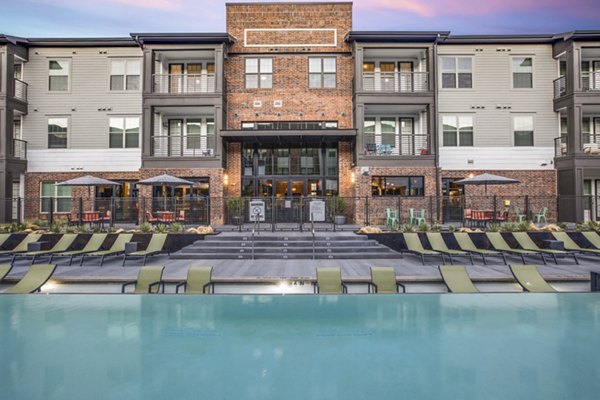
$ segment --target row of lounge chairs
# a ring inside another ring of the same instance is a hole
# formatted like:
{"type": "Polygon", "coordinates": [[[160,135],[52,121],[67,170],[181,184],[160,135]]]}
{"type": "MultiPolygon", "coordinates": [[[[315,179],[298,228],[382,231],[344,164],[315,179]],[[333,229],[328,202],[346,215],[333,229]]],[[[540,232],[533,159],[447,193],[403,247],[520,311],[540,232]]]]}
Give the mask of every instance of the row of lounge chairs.
{"type": "MultiPolygon", "coordinates": [[[[9,250],[0,250],[0,257],[10,257],[10,265],[20,258],[31,259],[31,265],[35,264],[36,260],[47,257],[48,263],[52,263],[53,259],[61,257],[70,259],[68,265],[72,265],[74,257],[80,257],[80,266],[88,257],[99,257],[101,267],[106,257],[115,256],[122,256],[122,266],[129,259],[142,258],[145,266],[148,257],[162,253],[169,253],[165,248],[167,234],[153,234],[146,249],[127,253],[125,252],[127,243],[131,242],[133,234],[119,234],[111,245],[104,247],[108,234],[102,233],[97,233],[92,235],[85,245],[80,248],[76,248],[78,234],[64,234],[52,248],[45,250],[28,250],[31,244],[39,241],[42,235],[38,234],[28,234],[14,247],[9,250]]],[[[11,234],[0,234],[0,247],[8,240],[11,234]]]]}
{"type": "Polygon", "coordinates": [[[426,237],[430,248],[425,248],[421,239],[417,233],[403,233],[406,248],[400,251],[420,255],[423,265],[427,257],[441,257],[442,264],[446,264],[446,255],[452,265],[455,257],[466,257],[473,265],[473,255],[481,256],[483,263],[487,265],[487,258],[492,256],[501,257],[504,263],[507,264],[506,255],[514,255],[520,257],[525,265],[525,257],[538,257],[546,265],[546,257],[552,257],[554,262],[558,263],[557,256],[566,256],[573,257],[574,263],[579,264],[576,254],[591,254],[600,255],[600,236],[595,232],[582,232],[593,248],[582,248],[565,232],[553,232],[554,238],[564,242],[565,250],[552,249],[539,247],[526,232],[514,232],[512,235],[519,247],[511,247],[507,242],[502,234],[498,232],[489,232],[485,234],[487,241],[487,247],[483,248],[476,245],[468,233],[452,233],[458,249],[449,247],[441,233],[427,233],[426,237]]]}

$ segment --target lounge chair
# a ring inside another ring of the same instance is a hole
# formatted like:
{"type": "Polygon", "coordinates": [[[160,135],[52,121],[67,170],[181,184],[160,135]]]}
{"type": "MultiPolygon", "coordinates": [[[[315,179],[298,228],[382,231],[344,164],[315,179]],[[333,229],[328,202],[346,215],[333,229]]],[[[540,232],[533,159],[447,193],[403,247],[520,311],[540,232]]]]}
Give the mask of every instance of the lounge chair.
{"type": "Polygon", "coordinates": [[[472,253],[460,250],[456,250],[448,248],[441,234],[436,232],[431,232],[426,234],[430,244],[433,250],[444,254],[448,255],[450,259],[450,263],[453,264],[453,256],[464,256],[468,257],[473,266],[473,260],[472,253]]]}
{"type": "Polygon", "coordinates": [[[184,294],[197,294],[214,293],[214,285],[211,281],[212,271],[212,267],[193,266],[188,269],[187,278],[186,280],[176,285],[176,292],[177,294],[182,286],[185,290],[184,294]]]}
{"type": "Polygon", "coordinates": [[[17,294],[26,294],[40,291],[40,289],[50,278],[53,274],[56,268],[56,265],[44,264],[37,264],[29,267],[29,269],[23,278],[15,285],[4,292],[4,293],[17,294]]]}
{"type": "Polygon", "coordinates": [[[520,256],[524,264],[525,262],[525,256],[540,256],[543,263],[546,264],[545,259],[541,252],[529,250],[511,248],[499,232],[487,232],[486,235],[487,238],[495,250],[505,253],[508,253],[520,256]]]}
{"type": "Polygon", "coordinates": [[[164,293],[164,281],[162,281],[162,275],[164,270],[164,266],[143,266],[145,267],[140,267],[137,280],[132,281],[122,284],[122,289],[121,293],[125,293],[125,288],[130,285],[135,285],[134,291],[130,293],[138,294],[157,293],[162,289],[162,293],[164,293]]]}
{"type": "Polygon", "coordinates": [[[8,275],[12,268],[12,265],[0,265],[0,282],[8,275]]]}
{"type": "Polygon", "coordinates": [[[425,266],[425,256],[437,256],[441,257],[443,265],[445,263],[445,259],[443,254],[433,250],[424,249],[417,233],[404,233],[403,235],[407,248],[407,252],[416,254],[421,256],[422,262],[425,266]]]}
{"type": "Polygon", "coordinates": [[[405,286],[397,281],[396,276],[395,269],[391,267],[371,267],[371,281],[369,284],[369,293],[388,294],[395,294],[399,292],[400,286],[405,294],[405,286]]]}
{"type": "Polygon", "coordinates": [[[554,288],[548,284],[544,278],[540,274],[535,265],[510,265],[510,270],[515,278],[525,291],[530,292],[537,292],[541,293],[548,292],[557,292],[554,288]]]}
{"type": "Polygon", "coordinates": [[[50,254],[50,264],[54,257],[69,257],[69,266],[72,265],[73,258],[77,256],[89,253],[96,252],[100,250],[103,243],[107,236],[107,234],[101,233],[93,234],[86,244],[83,249],[54,253],[50,254]]]}
{"type": "Polygon", "coordinates": [[[109,250],[105,250],[92,252],[90,253],[82,254],[80,262],[82,266],[86,256],[87,257],[101,257],[100,267],[101,265],[102,267],[105,257],[109,256],[118,255],[124,253],[126,243],[130,242],[133,235],[131,234],[119,234],[115,241],[109,250]]]}
{"type": "Polygon", "coordinates": [[[25,236],[19,244],[11,250],[0,251],[0,257],[5,256],[11,256],[11,266],[15,258],[15,254],[27,252],[28,248],[28,244],[34,242],[38,241],[42,235],[40,234],[29,234],[25,236]]]}
{"type": "Polygon", "coordinates": [[[317,282],[314,285],[314,289],[315,293],[324,294],[338,294],[347,293],[347,286],[342,282],[341,275],[341,269],[338,267],[322,267],[316,269],[317,282]]]}
{"type": "Polygon", "coordinates": [[[536,251],[541,253],[546,254],[552,255],[555,263],[558,264],[556,255],[568,255],[573,257],[576,264],[580,264],[574,252],[560,250],[540,248],[535,243],[527,233],[528,232],[513,232],[514,237],[522,248],[526,250],[536,251]]]}
{"type": "Polygon", "coordinates": [[[558,240],[563,241],[565,250],[577,252],[581,253],[585,253],[597,255],[600,255],[600,249],[590,248],[585,248],[581,247],[565,232],[552,232],[553,236],[558,240]]]}
{"type": "Polygon", "coordinates": [[[122,265],[124,266],[127,259],[130,258],[143,258],[143,265],[147,264],[146,263],[147,257],[161,253],[165,252],[170,253],[163,248],[167,238],[167,234],[153,234],[149,243],[145,250],[138,251],[127,254],[123,252],[123,258],[122,265]]]}
{"type": "Polygon", "coordinates": [[[483,249],[477,248],[467,232],[458,232],[453,234],[458,243],[461,250],[481,255],[484,264],[487,265],[486,256],[497,256],[502,257],[503,261],[506,266],[507,263],[506,258],[504,253],[500,251],[496,251],[487,249],[483,249]]]}
{"type": "Polygon", "coordinates": [[[67,251],[72,245],[76,239],[78,235],[76,234],[64,234],[59,240],[52,248],[48,250],[44,250],[30,251],[22,253],[16,253],[13,258],[13,263],[18,257],[32,258],[31,264],[35,264],[36,258],[46,256],[50,256],[54,253],[58,253],[67,251]]]}
{"type": "Polygon", "coordinates": [[[0,246],[1,246],[10,238],[11,234],[9,233],[5,234],[0,234],[0,246]]]}
{"type": "Polygon", "coordinates": [[[581,232],[584,236],[596,249],[600,249],[600,236],[595,232],[589,231],[591,232],[581,232]]]}
{"type": "Polygon", "coordinates": [[[456,293],[478,293],[479,291],[474,285],[466,270],[465,266],[459,265],[455,265],[449,266],[443,265],[438,267],[443,280],[449,292],[456,293]]]}

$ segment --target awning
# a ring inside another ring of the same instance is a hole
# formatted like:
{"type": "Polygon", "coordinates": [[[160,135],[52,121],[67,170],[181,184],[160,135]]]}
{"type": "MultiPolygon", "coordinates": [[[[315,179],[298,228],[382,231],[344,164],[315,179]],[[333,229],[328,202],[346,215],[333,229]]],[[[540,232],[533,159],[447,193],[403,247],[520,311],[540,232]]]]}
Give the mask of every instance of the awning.
{"type": "Polygon", "coordinates": [[[352,141],[357,135],[357,131],[352,129],[343,130],[337,129],[318,129],[314,130],[295,130],[291,131],[275,130],[237,130],[221,131],[220,135],[226,142],[263,143],[278,143],[283,144],[306,143],[334,143],[342,141],[352,141]]]}

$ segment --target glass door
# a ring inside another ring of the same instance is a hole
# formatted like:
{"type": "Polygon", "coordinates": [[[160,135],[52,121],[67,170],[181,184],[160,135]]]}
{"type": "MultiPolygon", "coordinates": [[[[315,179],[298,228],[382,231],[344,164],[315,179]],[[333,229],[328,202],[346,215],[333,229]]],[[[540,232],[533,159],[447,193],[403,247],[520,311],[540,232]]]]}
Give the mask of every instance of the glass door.
{"type": "Polygon", "coordinates": [[[400,92],[413,92],[413,66],[412,62],[398,62],[398,68],[400,80],[400,92]]]}
{"type": "Polygon", "coordinates": [[[593,90],[600,90],[600,61],[593,61],[592,65],[592,69],[590,79],[590,88],[593,90]]]}
{"type": "Polygon", "coordinates": [[[454,183],[454,182],[463,178],[442,178],[443,212],[443,218],[444,222],[460,222],[463,218],[463,185],[454,183]]]}
{"type": "Polygon", "coordinates": [[[386,91],[396,91],[397,86],[398,84],[395,78],[395,62],[380,62],[381,86],[381,90],[386,91]]]}
{"type": "Polygon", "coordinates": [[[168,124],[168,152],[169,156],[181,155],[182,145],[183,121],[182,119],[169,119],[168,124]]]}
{"type": "Polygon", "coordinates": [[[170,93],[183,93],[183,75],[184,65],[180,63],[175,64],[169,64],[169,69],[170,93]]]}

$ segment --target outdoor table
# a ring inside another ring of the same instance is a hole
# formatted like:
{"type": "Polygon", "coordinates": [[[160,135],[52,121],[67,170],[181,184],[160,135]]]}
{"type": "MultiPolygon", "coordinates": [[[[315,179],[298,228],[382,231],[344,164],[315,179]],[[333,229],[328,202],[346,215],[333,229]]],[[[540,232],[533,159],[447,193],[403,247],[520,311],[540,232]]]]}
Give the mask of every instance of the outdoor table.
{"type": "Polygon", "coordinates": [[[125,244],[125,254],[130,254],[135,252],[138,251],[138,242],[129,242],[125,244]]]}
{"type": "Polygon", "coordinates": [[[166,211],[157,211],[156,213],[158,216],[158,221],[161,222],[166,223],[170,223],[175,222],[175,214],[174,212],[166,211]]]}
{"type": "Polygon", "coordinates": [[[27,244],[27,252],[32,252],[41,251],[44,244],[49,243],[46,241],[37,241],[35,242],[31,242],[27,244]]]}
{"type": "Polygon", "coordinates": [[[84,211],[82,217],[82,222],[84,223],[95,224],[97,225],[102,224],[103,226],[103,222],[100,216],[100,212],[96,211],[84,211]]]}
{"type": "Polygon", "coordinates": [[[475,222],[479,225],[481,222],[484,226],[485,225],[489,222],[495,220],[494,210],[472,210],[471,213],[471,220],[475,222]]]}

